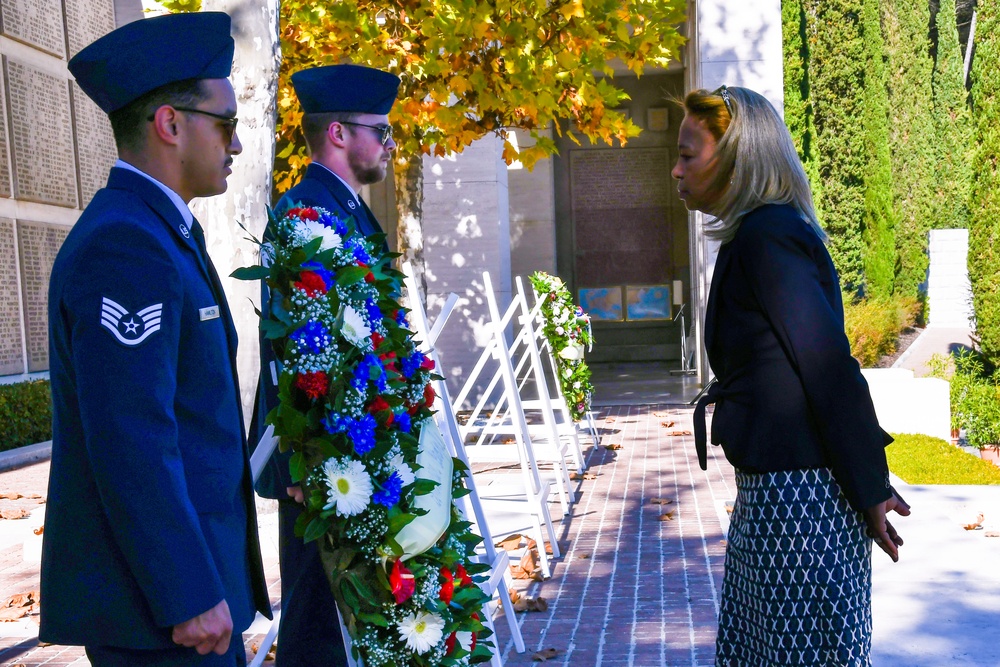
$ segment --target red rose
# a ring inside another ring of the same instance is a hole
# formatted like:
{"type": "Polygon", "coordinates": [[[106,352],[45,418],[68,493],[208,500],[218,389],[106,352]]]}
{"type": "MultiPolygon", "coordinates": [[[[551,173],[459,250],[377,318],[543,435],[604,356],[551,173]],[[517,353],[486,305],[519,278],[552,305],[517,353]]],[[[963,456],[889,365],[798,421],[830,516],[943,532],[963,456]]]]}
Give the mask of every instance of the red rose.
{"type": "Polygon", "coordinates": [[[312,297],[319,295],[326,294],[328,290],[325,282],[320,275],[312,271],[305,271],[300,274],[300,280],[294,283],[295,287],[305,292],[307,296],[312,297]]]}
{"type": "Polygon", "coordinates": [[[460,579],[461,585],[465,586],[472,585],[473,581],[471,577],[467,572],[463,565],[459,563],[456,565],[455,572],[456,576],[460,579]]]}
{"type": "Polygon", "coordinates": [[[427,407],[432,408],[436,394],[431,384],[429,383],[425,386],[424,395],[424,402],[427,407]]]}
{"type": "Polygon", "coordinates": [[[451,571],[446,567],[442,567],[440,572],[445,581],[442,583],[439,594],[439,599],[446,604],[449,604],[452,600],[454,592],[454,577],[451,571]]]}
{"type": "Polygon", "coordinates": [[[401,560],[397,560],[394,564],[390,577],[390,584],[397,604],[402,604],[414,594],[415,590],[415,581],[413,573],[407,568],[403,564],[401,560]]]}
{"type": "Polygon", "coordinates": [[[419,367],[423,370],[430,371],[434,370],[436,365],[434,360],[429,357],[425,357],[423,361],[419,367]]]}
{"type": "Polygon", "coordinates": [[[325,372],[321,371],[298,374],[295,384],[298,388],[307,394],[309,398],[315,400],[325,395],[327,391],[329,384],[328,378],[325,372]]]}
{"type": "Polygon", "coordinates": [[[380,334],[376,332],[371,333],[371,338],[374,348],[377,349],[381,344],[384,340],[384,337],[380,334]]]}
{"type": "Polygon", "coordinates": [[[288,209],[285,214],[286,217],[293,217],[298,215],[302,209],[298,207],[293,207],[295,208],[288,209]]]}
{"type": "Polygon", "coordinates": [[[380,396],[378,396],[370,403],[367,409],[369,413],[374,414],[388,411],[388,416],[385,422],[386,427],[394,421],[394,416],[388,403],[380,396]]]}
{"type": "Polygon", "coordinates": [[[454,649],[457,641],[457,632],[453,632],[446,640],[446,645],[445,643],[446,651],[446,655],[450,655],[454,649]]]}
{"type": "Polygon", "coordinates": [[[298,217],[305,220],[317,221],[319,218],[319,214],[315,209],[311,208],[303,208],[298,210],[298,217]]]}

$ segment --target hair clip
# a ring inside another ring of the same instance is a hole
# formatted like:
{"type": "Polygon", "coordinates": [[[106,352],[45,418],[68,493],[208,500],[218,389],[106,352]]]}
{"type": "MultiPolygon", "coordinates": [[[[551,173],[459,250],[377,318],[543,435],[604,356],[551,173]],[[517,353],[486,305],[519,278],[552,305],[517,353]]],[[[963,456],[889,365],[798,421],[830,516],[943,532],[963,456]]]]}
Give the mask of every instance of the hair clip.
{"type": "Polygon", "coordinates": [[[726,85],[722,85],[719,91],[719,93],[731,117],[733,115],[733,111],[731,103],[731,97],[726,85]]]}

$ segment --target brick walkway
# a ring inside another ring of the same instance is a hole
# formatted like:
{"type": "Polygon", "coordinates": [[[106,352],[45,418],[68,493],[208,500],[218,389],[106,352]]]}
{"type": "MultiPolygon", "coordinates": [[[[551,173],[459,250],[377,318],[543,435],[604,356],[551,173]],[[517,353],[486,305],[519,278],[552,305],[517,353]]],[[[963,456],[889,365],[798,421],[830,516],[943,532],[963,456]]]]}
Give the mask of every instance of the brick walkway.
{"type": "MultiPolygon", "coordinates": [[[[542,583],[515,582],[525,595],[546,597],[549,605],[547,612],[526,612],[517,616],[528,651],[516,654],[505,619],[498,615],[496,642],[507,666],[531,665],[533,652],[553,647],[559,654],[545,664],[579,667],[662,666],[700,667],[714,664],[714,640],[723,568],[725,504],[736,498],[731,469],[710,447],[709,474],[698,469],[691,435],[668,435],[672,432],[691,431],[691,409],[659,406],[619,406],[602,408],[599,423],[602,445],[622,444],[621,450],[588,449],[589,471],[597,476],[578,483],[577,502],[562,524],[562,557],[554,561],[552,578],[542,583]],[[672,501],[666,505],[652,504],[658,498],[672,501]],[[660,519],[671,512],[672,520],[660,519]]],[[[0,624],[0,665],[40,666],[88,665],[80,648],[37,645],[28,622],[0,624]],[[23,629],[20,636],[13,636],[16,626],[23,629]]],[[[19,544],[0,550],[0,596],[38,588],[37,565],[23,562],[19,544]]],[[[272,556],[265,561],[273,601],[279,598],[276,562],[272,556]]],[[[9,482],[15,471],[0,475],[0,490],[9,482]]],[[[248,634],[245,640],[248,648],[262,637],[248,634]]],[[[29,483],[29,476],[21,473],[19,482],[29,483]]]]}

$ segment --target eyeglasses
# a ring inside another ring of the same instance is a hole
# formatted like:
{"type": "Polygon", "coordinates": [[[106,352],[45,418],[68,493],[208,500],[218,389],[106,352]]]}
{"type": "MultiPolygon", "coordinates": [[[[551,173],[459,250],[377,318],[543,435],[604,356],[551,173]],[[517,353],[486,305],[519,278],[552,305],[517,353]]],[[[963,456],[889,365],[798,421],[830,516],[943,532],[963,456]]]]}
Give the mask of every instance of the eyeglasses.
{"type": "MultiPolygon", "coordinates": [[[[232,143],[238,123],[238,118],[231,116],[227,116],[199,109],[173,106],[174,110],[190,113],[200,114],[217,119],[222,121],[221,125],[228,144],[232,143]]],[[[146,119],[150,121],[154,120],[155,116],[152,115],[146,119]]]]}
{"type": "Polygon", "coordinates": [[[715,91],[715,93],[720,95],[731,117],[733,116],[733,111],[731,103],[731,97],[726,85],[724,85],[715,91]]]}
{"type": "Polygon", "coordinates": [[[384,146],[392,138],[393,132],[391,125],[371,125],[346,121],[340,121],[340,124],[357,126],[375,130],[379,132],[379,142],[384,146]]]}

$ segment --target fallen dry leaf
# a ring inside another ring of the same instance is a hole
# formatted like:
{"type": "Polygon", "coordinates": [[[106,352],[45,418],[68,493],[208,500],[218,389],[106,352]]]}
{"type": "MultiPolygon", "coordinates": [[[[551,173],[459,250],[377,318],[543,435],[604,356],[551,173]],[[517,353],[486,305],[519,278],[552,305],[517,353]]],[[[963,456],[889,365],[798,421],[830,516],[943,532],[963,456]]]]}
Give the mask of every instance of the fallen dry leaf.
{"type": "Polygon", "coordinates": [[[510,565],[512,577],[516,579],[542,581],[543,577],[537,564],[535,552],[529,549],[522,555],[519,563],[510,565]]]}
{"type": "Polygon", "coordinates": [[[727,502],[724,504],[724,508],[727,513],[728,514],[732,514],[734,510],[734,503],[727,502]]]}
{"type": "Polygon", "coordinates": [[[578,559],[589,559],[591,558],[591,554],[586,553],[582,553],[577,556],[578,559]]]}
{"type": "Polygon", "coordinates": [[[8,607],[0,609],[0,622],[10,622],[18,620],[28,615],[31,611],[31,607],[8,607]]]}
{"type": "Polygon", "coordinates": [[[28,517],[31,513],[26,510],[18,508],[16,509],[4,509],[0,510],[0,519],[14,520],[28,517]]]}
{"type": "Polygon", "coordinates": [[[982,530],[982,523],[984,519],[984,513],[979,513],[975,522],[966,524],[963,524],[963,528],[970,531],[973,530],[982,530]]]}
{"type": "Polygon", "coordinates": [[[657,417],[669,417],[670,413],[669,412],[661,411],[655,411],[654,410],[653,415],[657,417]]]}
{"type": "Polygon", "coordinates": [[[570,474],[570,481],[591,480],[596,479],[597,475],[594,473],[574,473],[576,472],[570,474]]]}
{"type": "Polygon", "coordinates": [[[687,430],[674,430],[676,431],[671,431],[665,434],[670,437],[681,436],[687,436],[691,435],[691,431],[687,430]]]}
{"type": "Polygon", "coordinates": [[[673,499],[663,498],[651,498],[650,503],[656,505],[667,505],[673,503],[673,499]]]}
{"type": "Polygon", "coordinates": [[[520,599],[514,603],[514,608],[516,612],[531,612],[535,611],[540,612],[544,612],[548,610],[548,604],[546,599],[541,597],[535,598],[529,598],[525,597],[520,599]]]}
{"type": "Polygon", "coordinates": [[[15,500],[19,499],[23,497],[21,494],[14,492],[8,492],[4,493],[0,493],[0,499],[15,500]]]}
{"type": "Polygon", "coordinates": [[[623,448],[623,444],[614,443],[616,444],[612,444],[604,445],[605,449],[612,451],[619,450],[623,448]]]}
{"type": "Polygon", "coordinates": [[[501,440],[501,444],[514,444],[517,440],[513,437],[507,436],[509,437],[505,437],[501,440]]]}
{"type": "Polygon", "coordinates": [[[669,428],[674,426],[675,422],[672,420],[669,420],[661,422],[661,427],[669,428]]]}
{"type": "Polygon", "coordinates": [[[8,666],[9,667],[26,667],[25,663],[13,663],[8,666]]]}
{"type": "Polygon", "coordinates": [[[556,648],[548,648],[535,653],[531,657],[532,661],[543,662],[556,657],[560,654],[556,648]]]}
{"type": "Polygon", "coordinates": [[[546,554],[551,555],[553,555],[553,549],[551,543],[545,541],[544,545],[546,554]]]}
{"type": "Polygon", "coordinates": [[[32,493],[24,496],[22,497],[29,499],[40,499],[44,498],[41,495],[32,493]]]}
{"type": "Polygon", "coordinates": [[[513,551],[519,549],[522,541],[522,536],[519,534],[513,534],[496,543],[496,546],[505,550],[506,551],[513,551]]]}
{"type": "Polygon", "coordinates": [[[672,511],[660,515],[659,518],[660,521],[674,521],[674,512],[672,511]]]}
{"type": "Polygon", "coordinates": [[[608,417],[605,419],[605,423],[613,423],[616,421],[614,417],[608,417]]]}
{"type": "Polygon", "coordinates": [[[520,593],[516,589],[512,588],[508,588],[508,593],[512,603],[516,603],[521,597],[520,593]]]}
{"type": "Polygon", "coordinates": [[[41,535],[43,534],[44,530],[44,525],[42,525],[32,531],[36,536],[41,535]]]}
{"type": "Polygon", "coordinates": [[[38,608],[38,603],[40,596],[38,590],[34,590],[15,594],[7,598],[0,606],[0,622],[6,622],[15,621],[36,612],[38,608]]]}
{"type": "Polygon", "coordinates": [[[984,535],[985,537],[989,537],[991,538],[996,537],[1000,537],[1000,532],[996,531],[986,531],[984,535]]]}

